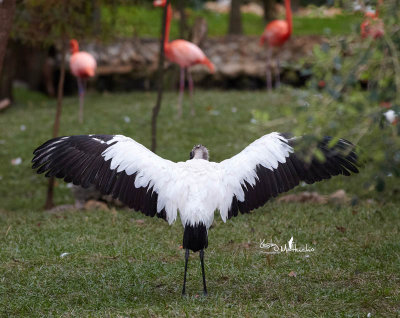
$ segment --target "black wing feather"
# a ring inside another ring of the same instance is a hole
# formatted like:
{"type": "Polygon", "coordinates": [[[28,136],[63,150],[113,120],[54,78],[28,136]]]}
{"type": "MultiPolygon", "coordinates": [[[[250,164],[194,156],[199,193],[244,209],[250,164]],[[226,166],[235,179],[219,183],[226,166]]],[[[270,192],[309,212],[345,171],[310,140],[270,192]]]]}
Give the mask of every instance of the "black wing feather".
{"type": "Polygon", "coordinates": [[[153,188],[146,187],[136,188],[134,185],[136,174],[131,175],[127,175],[125,171],[117,172],[117,169],[111,169],[111,158],[106,162],[101,154],[115,143],[106,144],[115,136],[111,135],[79,135],[54,138],[46,142],[33,151],[34,156],[32,160],[32,168],[37,169],[37,173],[46,173],[46,177],[53,177],[62,178],[67,182],[72,182],[76,185],[80,185],[85,188],[94,185],[101,192],[107,195],[112,194],[113,198],[117,198],[130,207],[140,211],[145,214],[152,216],[156,215],[166,220],[166,212],[164,210],[157,214],[157,205],[158,195],[153,188]]]}
{"type": "MultiPolygon", "coordinates": [[[[285,163],[279,163],[277,168],[272,170],[259,165],[255,168],[258,179],[253,187],[246,182],[242,182],[242,187],[245,197],[243,202],[238,201],[235,195],[233,198],[230,209],[228,211],[228,217],[237,216],[239,209],[241,213],[248,213],[252,210],[264,204],[270,199],[297,186],[302,181],[310,184],[319,181],[341,174],[347,176],[352,173],[358,173],[358,168],[357,155],[354,151],[355,145],[344,139],[339,139],[336,144],[331,147],[328,146],[332,139],[331,137],[325,137],[317,146],[324,156],[326,160],[321,161],[315,156],[311,157],[311,162],[307,162],[295,152],[290,154],[285,163]]],[[[296,140],[293,139],[288,141],[289,146],[294,146],[296,140]]]]}

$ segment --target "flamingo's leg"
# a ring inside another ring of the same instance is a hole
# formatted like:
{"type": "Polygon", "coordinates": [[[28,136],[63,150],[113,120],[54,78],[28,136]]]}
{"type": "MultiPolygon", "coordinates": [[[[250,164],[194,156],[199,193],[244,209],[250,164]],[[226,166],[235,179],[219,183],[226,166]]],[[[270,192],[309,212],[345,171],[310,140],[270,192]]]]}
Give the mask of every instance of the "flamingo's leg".
{"type": "Polygon", "coordinates": [[[275,87],[276,89],[280,87],[280,65],[279,54],[276,59],[276,80],[275,87]]]}
{"type": "Polygon", "coordinates": [[[189,90],[190,98],[191,110],[191,114],[192,116],[195,115],[195,111],[193,103],[193,92],[194,86],[192,76],[190,71],[188,68],[188,80],[189,90]]]}
{"type": "Polygon", "coordinates": [[[272,78],[270,66],[271,61],[272,57],[272,51],[270,47],[268,47],[267,52],[266,70],[266,86],[267,90],[272,90],[272,78]]]}
{"type": "Polygon", "coordinates": [[[77,79],[79,96],[79,111],[78,115],[79,123],[83,123],[83,112],[84,104],[85,86],[85,82],[82,78],[78,77],[77,79]]]}
{"type": "Polygon", "coordinates": [[[179,88],[178,105],[178,117],[179,119],[182,115],[182,103],[184,90],[185,80],[185,68],[181,67],[180,70],[180,84],[179,88]]]}

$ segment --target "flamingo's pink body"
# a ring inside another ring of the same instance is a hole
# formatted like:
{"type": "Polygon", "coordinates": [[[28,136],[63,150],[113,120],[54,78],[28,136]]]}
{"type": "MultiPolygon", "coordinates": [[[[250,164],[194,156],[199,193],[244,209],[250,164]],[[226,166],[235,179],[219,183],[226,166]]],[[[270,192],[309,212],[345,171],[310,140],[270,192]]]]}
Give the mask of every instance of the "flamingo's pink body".
{"type": "Polygon", "coordinates": [[[85,81],[90,77],[94,77],[97,65],[96,61],[92,55],[88,53],[83,51],[79,51],[79,45],[76,39],[71,39],[70,42],[71,57],[70,58],[70,70],[73,75],[77,78],[79,93],[80,102],[79,109],[79,122],[82,123],[83,121],[83,113],[84,93],[85,81]]]}
{"type": "Polygon", "coordinates": [[[371,37],[375,39],[382,37],[384,34],[384,26],[383,21],[379,18],[367,18],[361,25],[361,34],[362,38],[366,38],[371,37]]]}
{"type": "Polygon", "coordinates": [[[291,25],[287,21],[283,20],[274,20],[267,25],[260,39],[260,44],[263,45],[267,41],[268,46],[275,47],[280,47],[290,38],[291,34],[291,25]]]}
{"type": "Polygon", "coordinates": [[[379,0],[375,12],[366,12],[364,16],[365,18],[361,25],[361,34],[362,38],[366,38],[371,37],[375,39],[382,37],[384,34],[384,25],[383,21],[379,18],[378,6],[382,4],[383,0],[379,0]]]}
{"type": "MultiPolygon", "coordinates": [[[[292,33],[292,14],[291,9],[290,0],[285,0],[286,20],[274,20],[267,24],[263,33],[260,39],[260,45],[263,45],[266,41],[268,45],[268,60],[267,64],[269,64],[269,60],[271,59],[271,47],[281,47],[290,37],[292,33]]],[[[270,72],[269,65],[267,65],[267,88],[271,90],[272,86],[271,74],[270,72]]],[[[277,57],[277,85],[278,87],[280,82],[279,65],[279,61],[277,57]]]]}
{"type": "MultiPolygon", "coordinates": [[[[185,69],[197,64],[205,64],[213,74],[214,70],[214,65],[206,56],[198,46],[188,41],[180,39],[169,42],[169,38],[170,26],[172,18],[172,11],[171,4],[168,3],[164,45],[165,54],[168,60],[179,65],[181,70],[180,79],[180,91],[178,103],[178,116],[180,117],[182,113],[182,103],[184,84],[185,69]]],[[[165,7],[166,3],[166,0],[154,0],[153,5],[159,7],[165,7]]],[[[190,73],[188,70],[189,90],[191,96],[193,89],[193,81],[190,73]]],[[[192,114],[194,114],[193,104],[192,106],[192,114]]]]}
{"type": "Polygon", "coordinates": [[[179,39],[171,42],[165,43],[164,47],[166,56],[171,62],[178,64],[181,68],[185,68],[190,67],[197,64],[204,64],[209,68],[211,72],[214,72],[214,66],[199,47],[192,43],[185,40],[179,39]]]}
{"type": "Polygon", "coordinates": [[[70,58],[70,69],[72,74],[77,77],[84,79],[94,76],[97,65],[96,61],[92,55],[88,53],[83,51],[79,51],[79,46],[76,40],[72,39],[70,42],[72,56],[70,58]]]}

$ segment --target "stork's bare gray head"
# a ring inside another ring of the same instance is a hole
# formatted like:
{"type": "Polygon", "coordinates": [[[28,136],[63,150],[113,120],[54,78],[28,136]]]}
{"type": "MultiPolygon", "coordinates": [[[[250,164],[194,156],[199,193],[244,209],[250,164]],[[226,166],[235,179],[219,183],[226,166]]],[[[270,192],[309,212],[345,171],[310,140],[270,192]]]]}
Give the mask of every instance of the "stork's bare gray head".
{"type": "Polygon", "coordinates": [[[203,159],[208,161],[209,159],[209,154],[208,149],[204,146],[200,144],[199,145],[195,145],[190,153],[190,159],[203,159]]]}

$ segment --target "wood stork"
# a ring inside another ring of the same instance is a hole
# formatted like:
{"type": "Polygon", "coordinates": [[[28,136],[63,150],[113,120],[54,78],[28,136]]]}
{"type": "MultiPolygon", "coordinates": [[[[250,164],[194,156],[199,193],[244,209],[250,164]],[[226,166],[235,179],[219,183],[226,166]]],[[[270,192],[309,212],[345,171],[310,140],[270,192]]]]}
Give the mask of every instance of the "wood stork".
{"type": "Polygon", "coordinates": [[[208,231],[214,219],[214,211],[218,210],[223,221],[258,208],[274,197],[293,188],[301,182],[312,183],[340,174],[348,176],[352,172],[357,173],[357,156],[354,150],[354,145],[344,139],[340,139],[331,147],[332,138],[326,137],[316,146],[325,158],[322,162],[315,155],[309,162],[303,159],[293,148],[300,138],[287,138],[276,131],[256,140],[238,154],[219,163],[209,161],[208,149],[201,145],[195,146],[190,153],[190,160],[176,163],[158,156],[139,143],[128,137],[121,135],[84,135],[60,137],[49,140],[34,151],[33,168],[39,173],[47,172],[46,177],[57,177],[84,187],[94,185],[103,193],[119,199],[128,206],[149,216],[156,216],[165,220],[171,225],[176,219],[178,211],[184,228],[183,245],[185,252],[185,268],[182,294],[185,294],[186,275],[190,249],[194,252],[200,251],[200,257],[203,280],[204,295],[207,294],[204,266],[204,250],[208,245],[208,231]]]}

